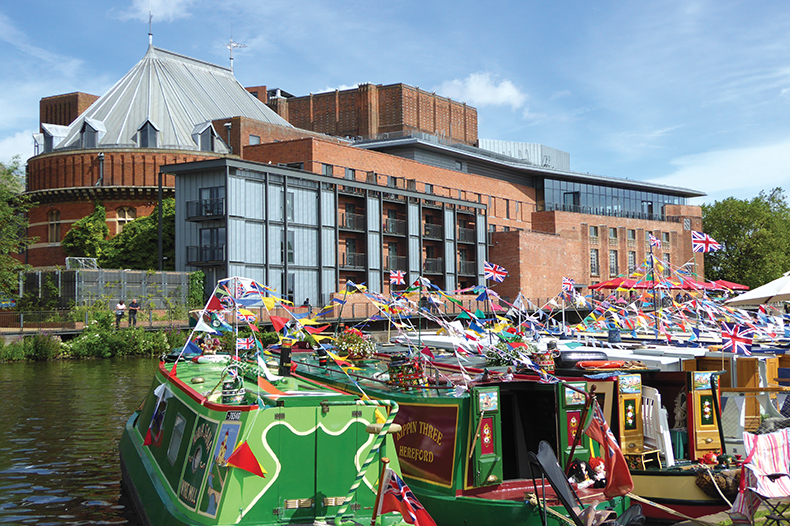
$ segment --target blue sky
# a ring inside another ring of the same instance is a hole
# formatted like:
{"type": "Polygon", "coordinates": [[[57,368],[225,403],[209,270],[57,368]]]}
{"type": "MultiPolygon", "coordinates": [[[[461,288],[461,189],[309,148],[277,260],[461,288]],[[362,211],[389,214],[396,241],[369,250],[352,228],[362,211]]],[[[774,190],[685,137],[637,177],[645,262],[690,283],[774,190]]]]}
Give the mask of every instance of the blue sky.
{"type": "Polygon", "coordinates": [[[37,132],[39,99],[76,90],[101,95],[146,53],[149,10],[153,13],[154,46],[227,66],[229,37],[248,46],[234,51],[236,77],[244,86],[263,85],[302,95],[369,82],[379,84],[403,82],[466,102],[479,110],[479,137],[539,143],[570,152],[572,171],[656,182],[704,191],[709,197],[693,200],[694,205],[730,197],[749,198],[778,186],[790,192],[790,4],[719,1],[589,2],[411,1],[325,1],[263,2],[256,0],[131,0],[115,2],[76,0],[66,3],[34,0],[3,3],[0,11],[0,162],[19,154],[24,160],[32,155],[32,133],[37,132]]]}

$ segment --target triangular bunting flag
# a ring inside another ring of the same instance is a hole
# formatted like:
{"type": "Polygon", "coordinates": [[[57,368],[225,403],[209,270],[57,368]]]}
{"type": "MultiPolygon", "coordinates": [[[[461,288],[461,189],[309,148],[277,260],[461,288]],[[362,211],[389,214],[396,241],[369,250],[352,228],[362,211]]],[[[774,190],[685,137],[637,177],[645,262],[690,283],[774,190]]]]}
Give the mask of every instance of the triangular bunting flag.
{"type": "Polygon", "coordinates": [[[264,478],[266,472],[260,465],[257,459],[246,441],[239,445],[226,461],[227,465],[239,468],[264,478]]]}

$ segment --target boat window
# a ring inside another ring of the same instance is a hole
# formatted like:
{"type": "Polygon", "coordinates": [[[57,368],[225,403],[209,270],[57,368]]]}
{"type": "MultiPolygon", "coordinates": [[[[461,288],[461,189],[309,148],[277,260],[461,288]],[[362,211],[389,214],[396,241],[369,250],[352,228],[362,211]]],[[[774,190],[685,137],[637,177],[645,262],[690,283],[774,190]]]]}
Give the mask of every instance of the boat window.
{"type": "Polygon", "coordinates": [[[185,420],[179,413],[176,417],[173,431],[167,453],[167,457],[171,464],[174,465],[177,459],[184,432],[185,424],[185,420]]]}

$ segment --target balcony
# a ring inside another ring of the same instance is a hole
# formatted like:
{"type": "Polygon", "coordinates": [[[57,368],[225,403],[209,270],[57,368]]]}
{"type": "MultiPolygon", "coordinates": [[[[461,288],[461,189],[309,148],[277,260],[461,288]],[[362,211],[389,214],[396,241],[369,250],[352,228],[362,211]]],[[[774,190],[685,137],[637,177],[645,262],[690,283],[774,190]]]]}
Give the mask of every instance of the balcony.
{"type": "Polygon", "coordinates": [[[225,247],[224,243],[219,245],[191,246],[187,246],[187,265],[193,266],[221,264],[225,262],[225,247]]]}
{"type": "Polygon", "coordinates": [[[384,220],[384,224],[383,226],[385,234],[394,235],[406,235],[407,230],[406,227],[406,221],[404,220],[388,218],[384,220]]]}
{"type": "Polygon", "coordinates": [[[190,221],[208,219],[214,219],[220,217],[224,217],[225,213],[225,198],[217,198],[215,199],[209,199],[193,201],[188,201],[186,204],[186,219],[190,221]]]}
{"type": "Polygon", "coordinates": [[[443,239],[442,230],[442,225],[435,224],[429,223],[424,223],[424,232],[423,237],[431,239],[436,239],[440,240],[443,239]]]}
{"type": "Polygon", "coordinates": [[[366,224],[366,217],[361,214],[350,213],[346,213],[341,215],[340,228],[358,231],[364,231],[366,224]]]}
{"type": "Polygon", "coordinates": [[[474,261],[467,261],[461,260],[458,264],[458,275],[473,276],[477,274],[477,263],[474,261]]]}
{"type": "Polygon", "coordinates": [[[407,271],[407,260],[406,256],[387,256],[385,259],[385,270],[400,270],[407,271]]]}
{"type": "Polygon", "coordinates": [[[466,243],[475,243],[476,239],[475,234],[475,230],[473,229],[459,227],[458,232],[458,241],[466,243]]]}
{"type": "Polygon", "coordinates": [[[444,270],[443,267],[443,258],[426,258],[423,263],[423,272],[430,274],[442,274],[444,270]]]}
{"type": "Polygon", "coordinates": [[[362,269],[366,268],[366,256],[364,253],[360,253],[346,252],[343,256],[341,266],[345,268],[362,269]]]}

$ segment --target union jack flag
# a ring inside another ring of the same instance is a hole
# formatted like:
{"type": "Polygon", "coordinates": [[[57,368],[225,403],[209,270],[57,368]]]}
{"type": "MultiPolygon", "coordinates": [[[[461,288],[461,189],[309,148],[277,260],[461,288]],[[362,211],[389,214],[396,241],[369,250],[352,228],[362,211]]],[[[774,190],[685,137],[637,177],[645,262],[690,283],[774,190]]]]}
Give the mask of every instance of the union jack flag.
{"type": "Polygon", "coordinates": [[[721,332],[723,345],[722,352],[731,352],[751,356],[751,348],[753,341],[753,329],[734,323],[722,322],[722,330],[721,332]]]}
{"type": "Polygon", "coordinates": [[[484,264],[484,278],[487,280],[493,280],[496,282],[503,282],[508,273],[505,268],[495,264],[485,261],[484,264]]]}
{"type": "Polygon", "coordinates": [[[575,282],[572,278],[564,277],[562,279],[562,290],[566,292],[574,292],[575,290],[575,282]]]}
{"type": "Polygon", "coordinates": [[[647,234],[649,235],[649,243],[651,247],[661,248],[662,246],[661,240],[657,238],[651,234],[647,234]]]}
{"type": "Polygon", "coordinates": [[[257,321],[257,316],[254,314],[237,314],[237,320],[249,323],[253,323],[257,321]]]}
{"type": "Polygon", "coordinates": [[[401,270],[390,270],[390,284],[395,285],[405,285],[405,272],[401,270]]]}
{"type": "Polygon", "coordinates": [[[405,483],[396,473],[387,468],[388,482],[382,495],[380,514],[392,511],[400,512],[405,522],[419,526],[436,526],[435,522],[430,515],[419,502],[413,493],[405,483]]]}
{"type": "Polygon", "coordinates": [[[716,251],[722,248],[721,244],[714,240],[712,237],[705,233],[695,231],[691,231],[693,252],[698,252],[702,253],[716,251]]]}
{"type": "Polygon", "coordinates": [[[236,350],[246,350],[255,348],[255,341],[254,337],[249,337],[245,338],[236,338],[236,350]]]}

